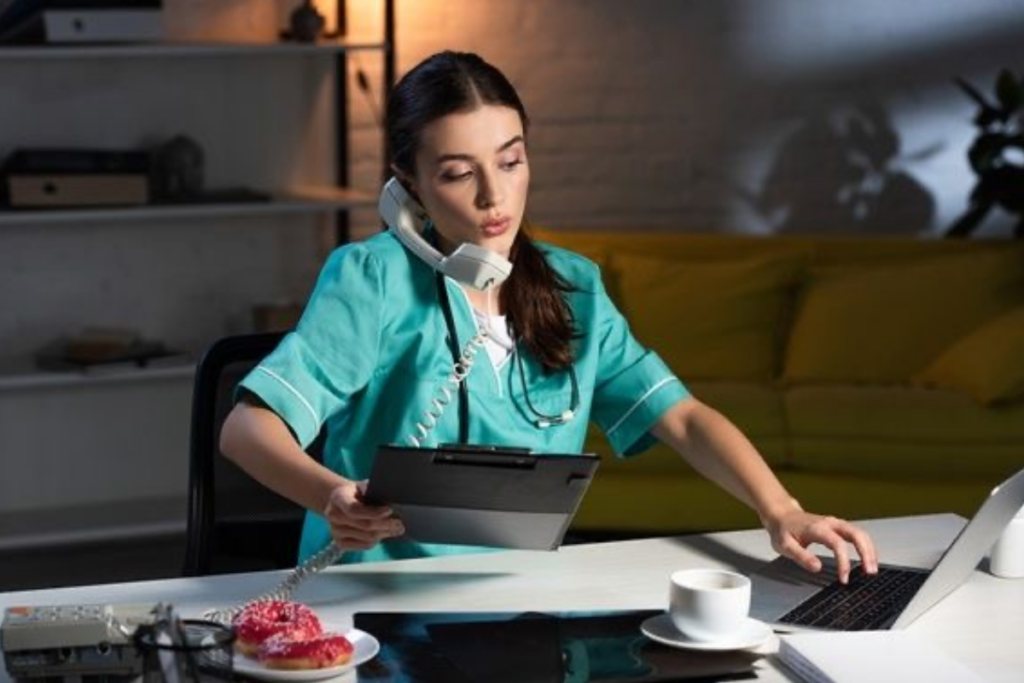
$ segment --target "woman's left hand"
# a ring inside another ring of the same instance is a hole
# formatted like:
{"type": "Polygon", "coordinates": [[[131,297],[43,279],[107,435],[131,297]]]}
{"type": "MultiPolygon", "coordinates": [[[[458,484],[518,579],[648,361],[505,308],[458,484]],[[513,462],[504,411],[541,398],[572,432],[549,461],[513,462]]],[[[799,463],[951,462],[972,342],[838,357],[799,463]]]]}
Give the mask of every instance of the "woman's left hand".
{"type": "Polygon", "coordinates": [[[807,548],[816,542],[830,549],[836,558],[837,571],[840,582],[847,583],[851,569],[851,562],[847,543],[852,544],[861,562],[862,569],[869,574],[877,573],[878,566],[876,552],[870,536],[864,531],[846,520],[806,512],[798,508],[762,521],[770,535],[773,548],[781,554],[792,559],[806,569],[813,572],[821,571],[822,565],[820,559],[807,548]]]}

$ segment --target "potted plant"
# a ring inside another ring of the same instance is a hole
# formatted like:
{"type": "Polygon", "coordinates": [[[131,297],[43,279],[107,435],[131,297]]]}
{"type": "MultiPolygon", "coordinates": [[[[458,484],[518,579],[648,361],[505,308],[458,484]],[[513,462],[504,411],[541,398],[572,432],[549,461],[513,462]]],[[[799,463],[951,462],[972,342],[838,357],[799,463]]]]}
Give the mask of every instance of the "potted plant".
{"type": "Polygon", "coordinates": [[[1005,68],[998,74],[994,86],[994,99],[989,99],[964,79],[956,79],[957,84],[979,106],[974,122],[980,131],[966,154],[972,169],[978,178],[970,194],[967,210],[946,233],[950,237],[966,237],[977,227],[993,208],[997,206],[1019,216],[1014,235],[1018,238],[1024,238],[1024,131],[1021,126],[1024,115],[1024,77],[1018,77],[1005,68]]]}

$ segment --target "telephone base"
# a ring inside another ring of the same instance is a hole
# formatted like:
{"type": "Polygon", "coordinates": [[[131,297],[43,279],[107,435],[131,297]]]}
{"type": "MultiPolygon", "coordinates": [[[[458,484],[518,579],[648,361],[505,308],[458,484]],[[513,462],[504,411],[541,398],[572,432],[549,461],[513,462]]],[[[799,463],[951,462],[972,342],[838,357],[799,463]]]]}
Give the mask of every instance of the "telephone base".
{"type": "Polygon", "coordinates": [[[154,604],[106,604],[76,605],[22,606],[6,608],[0,631],[0,641],[8,674],[15,679],[81,676],[113,677],[140,676],[143,672],[143,658],[135,646],[133,635],[138,626],[154,624],[154,604]]]}
{"type": "Polygon", "coordinates": [[[143,659],[135,647],[128,645],[103,647],[99,646],[85,647],[87,646],[59,648],[44,650],[28,650],[3,653],[8,674],[15,679],[25,679],[74,676],[93,676],[130,677],[141,676],[143,672],[143,659]]]}

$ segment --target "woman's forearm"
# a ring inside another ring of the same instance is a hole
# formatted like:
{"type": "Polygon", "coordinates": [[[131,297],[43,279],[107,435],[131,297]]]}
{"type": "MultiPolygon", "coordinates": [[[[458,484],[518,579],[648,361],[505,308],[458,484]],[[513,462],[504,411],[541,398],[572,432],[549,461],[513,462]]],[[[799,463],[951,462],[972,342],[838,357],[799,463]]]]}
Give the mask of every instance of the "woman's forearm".
{"type": "Polygon", "coordinates": [[[800,509],[798,502],[790,495],[749,440],[723,415],[695,399],[689,399],[679,403],[665,413],[651,431],[655,436],[681,454],[685,460],[701,474],[717,484],[757,512],[762,520],[778,519],[782,514],[800,509]]]}
{"type": "Polygon", "coordinates": [[[347,480],[319,464],[301,449],[283,421],[273,411],[240,402],[231,412],[222,427],[220,442],[221,451],[233,462],[262,484],[311,511],[322,514],[327,504],[332,490],[347,480]]]}

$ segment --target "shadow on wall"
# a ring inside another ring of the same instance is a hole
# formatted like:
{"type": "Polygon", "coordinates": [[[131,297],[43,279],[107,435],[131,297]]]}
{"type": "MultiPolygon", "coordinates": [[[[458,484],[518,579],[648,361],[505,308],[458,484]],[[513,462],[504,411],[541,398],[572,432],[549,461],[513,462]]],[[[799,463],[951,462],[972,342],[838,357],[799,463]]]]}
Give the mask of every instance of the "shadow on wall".
{"type": "Polygon", "coordinates": [[[909,163],[928,159],[942,150],[941,143],[912,153],[901,153],[900,139],[886,110],[876,102],[834,110],[803,120],[782,143],[759,194],[746,197],[752,206],[774,233],[818,233],[918,235],[928,231],[936,211],[936,202],[926,188],[903,168],[909,163]]]}

